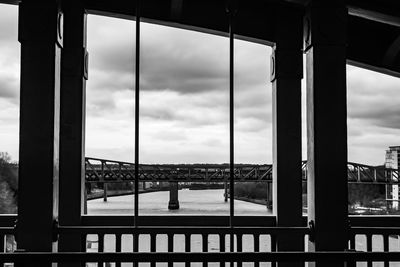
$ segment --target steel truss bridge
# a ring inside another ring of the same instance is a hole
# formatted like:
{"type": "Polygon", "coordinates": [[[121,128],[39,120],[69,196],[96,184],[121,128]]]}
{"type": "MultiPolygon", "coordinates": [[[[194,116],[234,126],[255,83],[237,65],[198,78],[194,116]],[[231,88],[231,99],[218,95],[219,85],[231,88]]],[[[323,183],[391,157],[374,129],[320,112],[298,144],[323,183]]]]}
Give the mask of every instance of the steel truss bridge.
{"type": "MultiPolygon", "coordinates": [[[[229,182],[230,172],[229,164],[190,164],[168,165],[153,165],[139,164],[139,181],[166,182],[229,182]]],[[[86,183],[115,183],[135,181],[135,165],[133,163],[86,157],[85,160],[85,175],[86,183]]],[[[399,184],[399,171],[396,169],[391,169],[380,166],[376,167],[350,162],[347,165],[348,183],[392,184],[399,184]]],[[[237,164],[234,169],[234,176],[235,182],[251,182],[272,181],[272,164],[259,165],[237,164]]],[[[303,182],[307,180],[307,162],[303,161],[301,166],[303,182]]],[[[331,168],[336,168],[333,164],[331,168]]]]}

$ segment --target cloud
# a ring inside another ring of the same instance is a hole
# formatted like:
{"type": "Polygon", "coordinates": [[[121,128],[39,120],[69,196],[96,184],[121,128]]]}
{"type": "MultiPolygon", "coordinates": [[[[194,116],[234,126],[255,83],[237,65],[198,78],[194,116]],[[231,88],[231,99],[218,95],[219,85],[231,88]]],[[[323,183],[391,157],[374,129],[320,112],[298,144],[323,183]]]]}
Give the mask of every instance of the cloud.
{"type": "Polygon", "coordinates": [[[400,80],[397,78],[382,74],[350,66],[348,68],[348,117],[351,119],[358,119],[366,121],[373,125],[388,128],[400,129],[400,96],[399,92],[400,84],[400,80]]]}
{"type": "MultiPolygon", "coordinates": [[[[141,43],[140,146],[141,163],[188,163],[199,162],[220,163],[229,161],[229,43],[227,38],[151,24],[143,23],[141,43]]],[[[88,47],[90,55],[90,71],[87,86],[86,149],[87,155],[133,162],[134,138],[135,28],[135,22],[88,15],[88,47]]],[[[399,79],[354,67],[348,65],[348,128],[349,160],[374,165],[381,164],[384,159],[384,151],[388,146],[400,144],[400,108],[399,79]]],[[[269,77],[269,62],[271,47],[235,40],[235,162],[272,163],[272,92],[269,77]]],[[[0,31],[0,101],[1,145],[16,158],[18,154],[18,117],[20,53],[17,38],[17,7],[0,5],[0,23],[7,26],[0,31]]],[[[303,140],[305,139],[305,127],[303,119],[303,140]]],[[[303,143],[304,152],[307,146],[303,143]]]]}
{"type": "Polygon", "coordinates": [[[1,80],[0,87],[0,98],[5,98],[5,99],[17,101],[19,96],[19,82],[16,78],[11,76],[9,72],[4,72],[6,73],[0,73],[0,82],[1,80]]]}
{"type": "MultiPolygon", "coordinates": [[[[229,43],[227,38],[216,36],[211,37],[207,34],[152,24],[143,23],[141,33],[141,90],[167,90],[176,91],[182,94],[229,90],[229,43]]],[[[88,45],[90,53],[90,64],[91,72],[102,72],[100,87],[115,85],[115,80],[125,84],[123,88],[133,88],[133,83],[126,80],[134,81],[134,24],[130,21],[124,21],[96,16],[89,16],[89,28],[90,32],[88,45]]],[[[260,78],[269,76],[269,67],[266,60],[269,56],[268,49],[264,46],[252,44],[255,48],[249,51],[246,47],[247,43],[243,41],[237,41],[237,47],[235,51],[237,71],[236,79],[239,87],[246,89],[260,83],[260,78]],[[260,52],[264,53],[266,57],[259,57],[260,52]]],[[[267,84],[265,78],[263,84],[267,84]]]]}

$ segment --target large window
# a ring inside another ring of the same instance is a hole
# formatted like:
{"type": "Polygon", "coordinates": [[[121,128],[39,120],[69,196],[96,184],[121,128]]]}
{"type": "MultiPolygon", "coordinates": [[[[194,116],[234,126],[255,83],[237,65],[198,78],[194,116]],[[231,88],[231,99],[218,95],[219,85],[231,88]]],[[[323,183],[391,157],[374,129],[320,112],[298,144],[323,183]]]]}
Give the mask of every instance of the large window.
{"type": "MultiPolygon", "coordinates": [[[[228,38],[224,37],[146,23],[141,23],[140,112],[140,143],[139,152],[141,164],[168,164],[170,168],[165,167],[165,172],[170,173],[176,171],[184,175],[189,175],[189,171],[202,173],[207,170],[209,175],[217,169],[225,169],[224,163],[229,162],[229,45],[228,38]],[[212,164],[216,167],[207,169],[212,164]],[[192,168],[195,164],[200,168],[192,168]]],[[[158,192],[156,198],[147,194],[140,197],[140,214],[208,215],[229,215],[229,204],[224,202],[224,183],[185,180],[178,183],[167,183],[159,182],[153,186],[168,189],[172,187],[178,187],[178,200],[173,200],[168,191],[158,192]],[[178,208],[179,203],[179,209],[172,211],[168,209],[178,208]]]]}
{"type": "Polygon", "coordinates": [[[272,212],[267,207],[272,197],[271,182],[255,180],[244,182],[246,174],[254,172],[262,176],[262,171],[271,171],[272,155],[271,87],[269,81],[269,56],[272,50],[267,46],[234,39],[235,49],[230,59],[230,40],[228,36],[210,34],[141,22],[139,40],[137,34],[136,21],[130,21],[90,15],[88,19],[88,48],[90,56],[90,78],[87,85],[86,120],[86,147],[87,165],[94,170],[93,175],[103,175],[103,181],[87,183],[88,214],[183,215],[233,215],[230,211],[234,210],[236,215],[266,215],[272,212]],[[235,173],[241,173],[240,177],[235,177],[235,193],[230,200],[230,184],[234,175],[230,168],[231,162],[235,164],[235,173]],[[230,81],[230,65],[231,59],[235,67],[235,72],[230,81]],[[113,177],[121,174],[124,183],[113,181],[113,177]],[[135,188],[134,175],[139,175],[140,180],[135,188]],[[234,163],[230,158],[230,153],[234,153],[234,163]],[[233,94],[236,101],[229,102],[233,94]],[[230,120],[233,109],[234,121],[230,120]],[[236,149],[231,150],[231,141],[236,149]],[[234,140],[229,134],[234,132],[234,140]],[[230,86],[234,80],[232,92],[230,86]],[[138,193],[137,200],[134,193],[138,193]]]}
{"type": "Polygon", "coordinates": [[[383,168],[389,168],[398,173],[400,153],[399,127],[400,97],[398,90],[400,83],[398,78],[348,65],[347,69],[348,91],[348,161],[370,166],[359,171],[360,179],[366,181],[371,180],[370,184],[349,183],[349,212],[359,214],[399,214],[399,189],[397,185],[377,185],[374,179],[381,180],[394,175],[388,173],[384,174],[383,168]]]}
{"type": "Polygon", "coordinates": [[[0,4],[0,24],[8,27],[3,27],[0,33],[0,126],[0,213],[17,213],[17,204],[16,200],[18,169],[19,143],[19,104],[20,62],[20,48],[17,37],[18,33],[18,6],[0,4]]]}
{"type": "MultiPolygon", "coordinates": [[[[88,15],[87,37],[89,56],[89,78],[87,82],[86,99],[86,134],[85,138],[86,148],[86,156],[94,159],[87,160],[86,166],[90,165],[93,169],[114,170],[119,168],[118,162],[134,162],[134,138],[135,134],[134,119],[134,114],[135,46],[135,22],[130,20],[124,20],[100,16],[88,15]]],[[[132,193],[134,192],[133,181],[120,183],[86,183],[87,198],[89,199],[87,213],[92,214],[120,214],[131,215],[134,209],[132,193]],[[107,197],[114,195],[124,195],[117,198],[107,197]]]]}
{"type": "MultiPolygon", "coordinates": [[[[235,167],[249,172],[258,170],[261,177],[263,170],[270,170],[272,161],[272,85],[269,79],[270,73],[270,61],[269,56],[272,52],[271,48],[267,46],[255,43],[239,40],[235,40],[235,57],[234,62],[235,74],[234,78],[235,86],[234,96],[235,100],[235,104],[234,108],[235,118],[234,122],[235,136],[234,142],[235,148],[235,167]]],[[[255,181],[241,182],[235,183],[235,198],[242,201],[236,201],[235,206],[235,215],[266,215],[272,213],[272,180],[267,181],[263,180],[255,179],[255,181]]]]}

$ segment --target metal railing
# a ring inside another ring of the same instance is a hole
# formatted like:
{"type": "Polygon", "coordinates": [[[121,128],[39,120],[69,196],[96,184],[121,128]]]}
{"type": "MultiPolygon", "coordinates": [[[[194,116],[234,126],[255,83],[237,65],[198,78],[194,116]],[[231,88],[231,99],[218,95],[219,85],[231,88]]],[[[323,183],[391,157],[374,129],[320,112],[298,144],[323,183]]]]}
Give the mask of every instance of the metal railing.
{"type": "MultiPolygon", "coordinates": [[[[60,226],[56,232],[61,235],[80,235],[86,247],[85,251],[78,253],[34,253],[28,252],[0,253],[0,263],[11,262],[25,262],[29,257],[29,261],[48,262],[93,262],[100,264],[113,262],[117,267],[122,262],[135,263],[139,262],[148,263],[153,267],[158,262],[167,262],[171,267],[174,262],[181,262],[188,266],[192,262],[199,262],[205,264],[209,262],[216,262],[222,266],[227,262],[236,262],[240,267],[243,262],[252,262],[255,267],[265,262],[271,263],[296,261],[303,262],[315,261],[364,262],[369,266],[374,262],[381,262],[382,266],[389,266],[391,262],[400,261],[400,217],[394,216],[351,216],[349,232],[349,251],[341,252],[324,252],[310,253],[305,251],[291,252],[276,252],[275,240],[282,234],[292,234],[306,240],[310,230],[306,227],[275,227],[275,216],[265,216],[260,218],[248,217],[237,218],[237,228],[222,226],[227,222],[225,216],[215,217],[202,217],[201,222],[197,216],[182,216],[182,220],[174,220],[170,217],[162,218],[157,222],[154,217],[143,217],[141,223],[149,226],[129,227],[132,216],[112,216],[105,218],[101,216],[82,216],[82,225],[76,226],[60,226]],[[231,239],[234,243],[234,251],[230,250],[231,239]],[[180,226],[170,226],[178,222],[180,226]]],[[[15,233],[12,225],[7,226],[16,216],[0,217],[0,236],[3,244],[15,233]]],[[[8,252],[13,252],[4,245],[1,251],[8,252]]]]}

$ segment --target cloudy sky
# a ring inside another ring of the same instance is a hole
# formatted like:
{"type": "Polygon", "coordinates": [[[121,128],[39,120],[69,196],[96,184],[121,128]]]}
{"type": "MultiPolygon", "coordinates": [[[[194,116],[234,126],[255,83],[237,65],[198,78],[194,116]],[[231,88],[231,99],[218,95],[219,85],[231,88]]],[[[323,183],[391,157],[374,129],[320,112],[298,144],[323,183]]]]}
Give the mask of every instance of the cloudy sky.
{"type": "MultiPolygon", "coordinates": [[[[229,161],[229,44],[227,38],[162,26],[142,23],[141,53],[140,133],[140,153],[141,163],[221,163],[229,161]]],[[[89,80],[87,84],[86,135],[86,156],[129,161],[133,161],[134,149],[134,40],[134,22],[90,15],[88,19],[89,80]]],[[[400,144],[400,94],[395,94],[400,87],[400,79],[348,66],[348,129],[349,161],[375,165],[384,163],[385,150],[388,146],[400,144]]],[[[271,84],[269,80],[270,47],[236,40],[235,59],[235,158],[237,163],[272,163],[271,84]]],[[[17,7],[0,5],[0,61],[0,151],[8,151],[14,160],[18,159],[19,72],[19,44],[17,40],[17,7]]],[[[305,142],[303,154],[306,159],[305,142]]]]}

